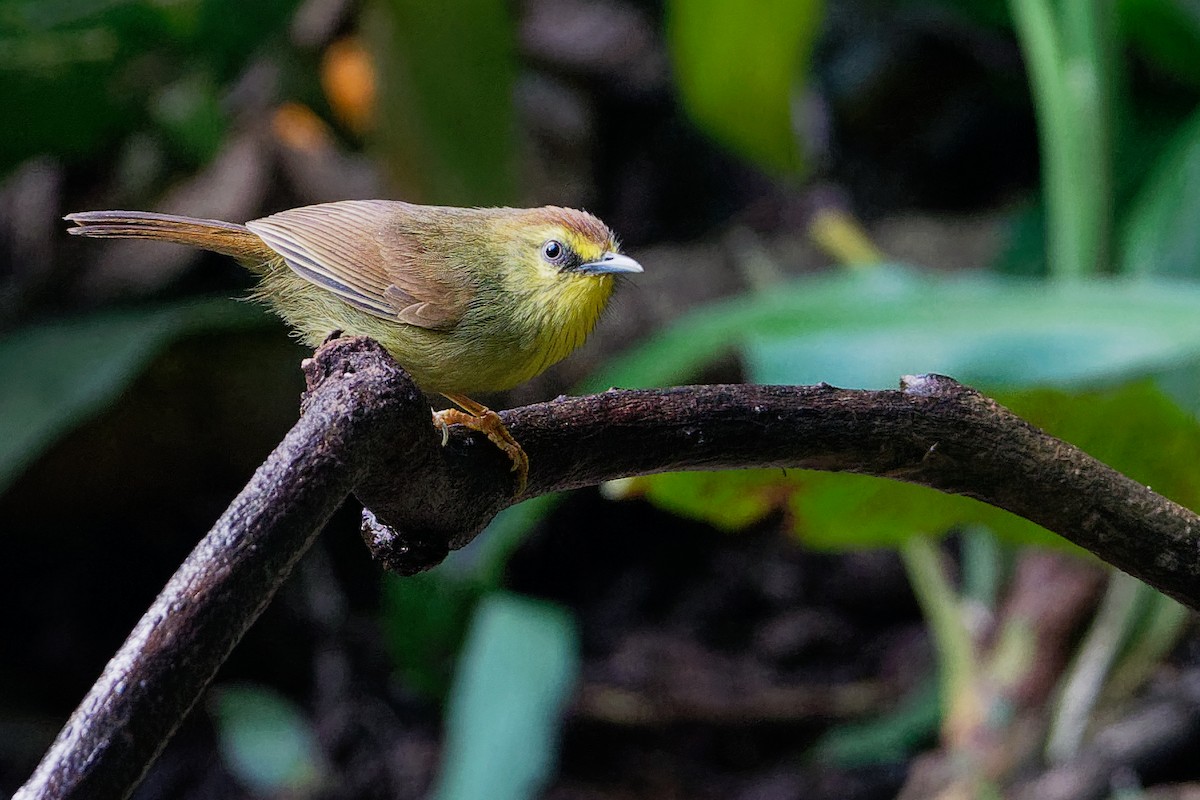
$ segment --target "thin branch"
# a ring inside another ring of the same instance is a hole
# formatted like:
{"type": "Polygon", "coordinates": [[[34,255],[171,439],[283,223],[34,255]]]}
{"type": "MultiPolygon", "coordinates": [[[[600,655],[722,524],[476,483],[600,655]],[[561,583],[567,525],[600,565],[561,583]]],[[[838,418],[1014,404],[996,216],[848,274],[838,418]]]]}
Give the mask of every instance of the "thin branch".
{"type": "Polygon", "coordinates": [[[521,499],[625,476],[677,470],[789,467],[873,474],[975,497],[1042,524],[1196,609],[1200,607],[1200,552],[1193,531],[1200,531],[1200,518],[1059,440],[1042,433],[987,398],[940,375],[906,378],[901,391],[852,391],[826,387],[699,386],[647,391],[610,391],[589,397],[563,398],[502,413],[506,424],[531,457],[527,492],[516,498],[508,459],[481,436],[456,428],[444,448],[419,390],[376,343],[362,338],[333,341],[304,365],[309,386],[298,423],[164,589],[72,717],[28,783],[15,798],[125,798],[334,510],[352,490],[365,505],[363,535],[375,556],[389,568],[408,575],[438,564],[449,550],[467,544],[499,511],[521,499]]]}

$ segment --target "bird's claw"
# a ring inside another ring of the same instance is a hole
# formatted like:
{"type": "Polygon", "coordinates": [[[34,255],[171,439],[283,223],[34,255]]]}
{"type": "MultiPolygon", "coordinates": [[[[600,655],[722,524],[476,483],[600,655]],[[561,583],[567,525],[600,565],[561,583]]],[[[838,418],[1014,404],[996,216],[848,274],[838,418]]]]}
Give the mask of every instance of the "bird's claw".
{"type": "Polygon", "coordinates": [[[454,408],[434,412],[434,425],[442,430],[443,447],[448,443],[450,425],[459,424],[486,435],[490,441],[508,457],[512,463],[511,471],[517,473],[518,484],[516,494],[521,494],[526,490],[528,476],[529,462],[527,454],[504,425],[497,412],[484,408],[479,409],[484,413],[474,414],[454,408]]]}
{"type": "Polygon", "coordinates": [[[434,424],[441,432],[442,437],[441,446],[446,447],[449,441],[449,427],[450,423],[442,416],[442,412],[433,411],[433,420],[434,424]]]}

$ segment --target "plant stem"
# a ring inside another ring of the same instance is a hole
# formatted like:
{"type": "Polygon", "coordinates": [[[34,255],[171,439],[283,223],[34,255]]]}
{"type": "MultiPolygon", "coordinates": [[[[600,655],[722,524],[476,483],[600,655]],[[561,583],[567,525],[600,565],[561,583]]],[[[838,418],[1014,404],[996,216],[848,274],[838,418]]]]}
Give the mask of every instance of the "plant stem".
{"type": "Polygon", "coordinates": [[[1112,207],[1111,153],[1112,145],[1111,97],[1114,71],[1112,19],[1112,0],[1074,0],[1062,4],[1057,18],[1052,0],[1008,0],[1026,62],[1038,119],[1047,220],[1047,255],[1049,275],[1074,280],[1108,271],[1111,257],[1112,207]]]}
{"type": "Polygon", "coordinates": [[[957,733],[974,729],[982,720],[983,710],[974,689],[977,665],[969,632],[962,618],[958,596],[945,574],[939,551],[933,539],[914,535],[906,541],[900,551],[909,580],[932,635],[940,676],[942,699],[944,736],[953,740],[957,733]]]}

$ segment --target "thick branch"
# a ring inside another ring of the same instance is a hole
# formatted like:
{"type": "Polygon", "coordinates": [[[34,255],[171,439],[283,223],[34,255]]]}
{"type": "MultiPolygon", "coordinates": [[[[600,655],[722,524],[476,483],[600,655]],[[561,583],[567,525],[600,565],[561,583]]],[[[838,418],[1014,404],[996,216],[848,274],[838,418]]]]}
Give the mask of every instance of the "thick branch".
{"type": "Polygon", "coordinates": [[[260,614],[325,523],[369,468],[379,449],[376,431],[393,444],[417,438],[406,426],[428,428],[428,405],[391,359],[382,358],[375,348],[327,349],[318,362],[305,362],[311,386],[299,421],[170,580],[71,717],[28,782],[16,794],[13,799],[56,798],[98,799],[127,797],[247,629],[260,614]]]}
{"type": "Polygon", "coordinates": [[[505,411],[504,421],[531,458],[528,490],[516,499],[508,459],[481,436],[455,428],[445,448],[417,389],[378,345],[368,339],[346,339],[323,346],[306,368],[309,384],[301,419],[170,582],[92,689],[17,798],[118,798],[126,795],[339,503],[352,488],[370,511],[364,513],[364,534],[374,554],[389,567],[407,574],[428,568],[472,539],[498,511],[520,499],[624,476],[676,470],[787,467],[857,472],[903,480],[978,498],[1033,520],[1195,608],[1200,608],[1200,552],[1196,539],[1200,518],[1065,443],[1046,435],[971,389],[939,376],[907,378],[901,391],[850,391],[828,387],[702,386],[650,391],[616,391],[505,411]]]}

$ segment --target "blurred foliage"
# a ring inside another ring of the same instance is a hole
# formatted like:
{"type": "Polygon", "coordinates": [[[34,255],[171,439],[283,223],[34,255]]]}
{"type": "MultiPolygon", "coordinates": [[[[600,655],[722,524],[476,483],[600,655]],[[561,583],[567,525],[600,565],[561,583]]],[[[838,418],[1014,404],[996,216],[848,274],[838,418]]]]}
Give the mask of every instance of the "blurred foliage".
{"type": "MultiPolygon", "coordinates": [[[[773,384],[808,384],[823,380],[850,387],[890,388],[902,372],[936,372],[952,375],[994,395],[1020,415],[1186,505],[1200,506],[1200,475],[1178,468],[1200,444],[1200,430],[1194,416],[1180,409],[1153,384],[1125,382],[1180,365],[1200,363],[1200,286],[1189,282],[1139,280],[1055,284],[985,275],[946,278],[894,266],[814,277],[775,290],[699,309],[616,361],[589,383],[593,386],[654,386],[683,382],[721,351],[740,352],[750,381],[773,384]],[[1097,385],[1115,387],[1099,394],[1085,388],[1097,385]]],[[[897,546],[911,536],[942,532],[963,524],[986,524],[1019,542],[1057,543],[1036,525],[964,497],[948,496],[926,488],[859,476],[758,471],[746,473],[648,476],[625,485],[626,491],[641,492],[660,506],[728,528],[746,524],[774,511],[785,511],[792,528],[809,545],[826,548],[897,546]]]]}
{"type": "MultiPolygon", "coordinates": [[[[1124,44],[1184,85],[1196,86],[1199,14],[1192,4],[1170,0],[1070,3],[1047,0],[1011,0],[1007,3],[946,0],[944,4],[995,26],[1012,26],[1021,46],[1038,115],[1042,164],[1042,199],[1033,212],[1014,214],[1014,247],[1004,258],[1007,271],[1075,279],[1065,284],[1023,283],[988,276],[948,279],[884,268],[873,274],[824,277],[700,309],[600,372],[588,387],[660,385],[683,381],[724,352],[740,354],[748,379],[759,382],[889,387],[904,372],[944,372],[994,394],[1015,412],[1182,504],[1200,508],[1200,473],[1188,468],[1200,443],[1200,357],[1191,321],[1199,305],[1200,239],[1195,234],[1197,169],[1200,162],[1194,95],[1170,109],[1128,92],[1124,44]],[[1096,281],[1098,275],[1122,270],[1140,281],[1096,281]],[[1181,409],[1163,390],[1184,401],[1181,409]]],[[[963,527],[992,529],[1012,541],[1053,543],[1043,530],[972,501],[902,484],[857,476],[759,471],[736,474],[651,476],[621,483],[665,508],[732,529],[776,512],[809,545],[840,548],[899,547],[937,643],[944,725],[973,704],[975,649],[961,619],[960,601],[925,536],[963,527]]],[[[1133,691],[1180,634],[1182,617],[1175,603],[1141,588],[1121,611],[1101,667],[1082,678],[1082,662],[1063,685],[1093,685],[1066,734],[1082,736],[1104,681],[1118,697],[1133,691]]],[[[927,697],[862,729],[839,730],[813,752],[820,757],[874,763],[905,757],[913,740],[931,734],[927,697]]],[[[989,596],[996,596],[999,562],[992,558],[989,596]]],[[[1033,644],[1016,642],[1027,655],[1033,644]]]]}
{"type": "Polygon", "coordinates": [[[557,508],[565,495],[560,492],[536,497],[504,510],[489,523],[485,530],[463,549],[452,552],[436,571],[437,575],[462,582],[474,582],[492,590],[502,588],[504,581],[504,571],[510,557],[532,530],[557,508]]]}
{"type": "Polygon", "coordinates": [[[284,796],[297,799],[316,795],[322,781],[322,757],[315,733],[300,709],[277,692],[262,686],[244,684],[220,686],[210,696],[210,713],[217,724],[223,762],[240,783],[260,796],[284,796]]]}
{"type": "Polygon", "coordinates": [[[688,381],[716,357],[735,351],[744,356],[752,379],[766,383],[811,383],[822,381],[855,388],[891,388],[903,373],[939,372],[988,388],[1015,388],[1032,384],[1075,385],[1122,378],[1200,360],[1200,285],[1187,281],[1108,281],[1048,286],[1042,282],[984,274],[946,276],[897,266],[819,275],[696,309],[605,366],[585,382],[584,391],[599,391],[610,386],[637,387],[665,386],[688,381]]]}
{"type": "Polygon", "coordinates": [[[1195,87],[1200,87],[1200,61],[1196,55],[1200,50],[1200,6],[1191,0],[1117,0],[1117,8],[1122,32],[1133,46],[1166,73],[1195,87]]]}
{"type": "Polygon", "coordinates": [[[226,122],[217,102],[218,88],[226,85],[263,44],[280,34],[295,8],[298,0],[265,0],[249,4],[231,0],[179,0],[175,2],[111,2],[107,0],[4,0],[0,5],[0,105],[12,122],[0,140],[0,175],[33,154],[50,153],[77,160],[91,156],[112,145],[125,133],[156,124],[180,156],[197,166],[213,155],[225,132],[226,122]]]}
{"type": "MultiPolygon", "coordinates": [[[[1115,11],[1119,33],[1135,51],[1174,79],[1200,86],[1200,64],[1195,55],[1200,44],[1200,9],[1190,0],[1116,0],[1115,11]]],[[[927,0],[903,0],[906,5],[916,7],[941,6],[952,10],[974,21],[998,28],[1012,28],[1011,3],[1007,0],[937,0],[933,4],[927,0]]]]}
{"type": "Polygon", "coordinates": [[[936,681],[928,680],[904,697],[895,709],[871,719],[838,725],[824,733],[807,753],[814,760],[851,768],[880,764],[901,763],[930,745],[935,739],[940,717],[940,695],[936,681]]]}
{"type": "Polygon", "coordinates": [[[1042,190],[1047,216],[1047,272],[1054,277],[1078,278],[1110,272],[1114,205],[1112,186],[1114,137],[1113,110],[1117,67],[1114,0],[1093,0],[1077,3],[1058,3],[1053,0],[1010,0],[1009,6],[1024,56],[1037,115],[1042,165],[1042,190]]]}
{"type": "Polygon", "coordinates": [[[521,800],[539,795],[552,770],[563,709],[577,681],[580,660],[578,636],[569,613],[548,604],[500,593],[490,595],[477,609],[456,671],[446,715],[446,732],[441,772],[432,796],[438,800],[521,800]]]}
{"type": "Polygon", "coordinates": [[[411,689],[433,698],[443,698],[449,690],[453,665],[464,640],[468,623],[480,601],[488,595],[486,587],[471,581],[449,579],[442,575],[440,567],[431,572],[403,578],[390,574],[385,576],[382,615],[384,638],[397,673],[411,689]]]}
{"type": "Polygon", "coordinates": [[[1151,173],[1146,176],[1139,194],[1129,210],[1125,225],[1123,268],[1127,274],[1150,274],[1195,277],[1200,273],[1200,227],[1196,224],[1200,216],[1200,114],[1196,114],[1179,129],[1151,173]]]}
{"type": "Polygon", "coordinates": [[[807,71],[807,63],[822,20],[824,0],[772,0],[757,3],[752,14],[740,0],[668,0],[666,7],[666,31],[678,90],[684,105],[702,127],[738,153],[782,175],[797,175],[802,168],[802,145],[797,139],[793,109],[798,106],[807,71]]]}
{"type": "Polygon", "coordinates": [[[21,376],[5,382],[0,394],[0,493],[28,466],[62,435],[108,407],[168,344],[183,336],[205,330],[264,326],[272,321],[258,308],[221,299],[103,314],[26,329],[0,340],[0,375],[21,376]]]}
{"type": "Polygon", "coordinates": [[[1189,613],[1175,601],[1156,591],[1130,575],[1114,570],[1087,633],[1080,642],[1069,671],[1062,681],[1046,738],[1046,756],[1059,763],[1077,756],[1084,743],[1093,711],[1105,698],[1111,707],[1118,707],[1146,681],[1179,639],[1189,613]]]}
{"type": "Polygon", "coordinates": [[[388,574],[384,579],[383,617],[385,640],[397,669],[410,687],[439,700],[448,693],[452,665],[465,637],[468,625],[481,601],[500,590],[503,584],[503,573],[510,555],[542,519],[558,505],[562,495],[544,495],[504,510],[465,548],[452,552],[444,562],[429,572],[404,578],[388,574]]]}
{"type": "Polygon", "coordinates": [[[468,206],[505,205],[514,199],[516,186],[515,161],[516,124],[512,96],[515,81],[514,26],[505,0],[454,0],[433,4],[420,0],[373,0],[364,17],[364,30],[376,65],[380,94],[379,119],[372,134],[380,153],[400,184],[410,189],[413,201],[468,206]]]}

